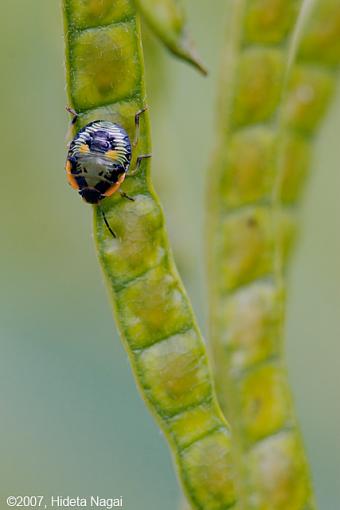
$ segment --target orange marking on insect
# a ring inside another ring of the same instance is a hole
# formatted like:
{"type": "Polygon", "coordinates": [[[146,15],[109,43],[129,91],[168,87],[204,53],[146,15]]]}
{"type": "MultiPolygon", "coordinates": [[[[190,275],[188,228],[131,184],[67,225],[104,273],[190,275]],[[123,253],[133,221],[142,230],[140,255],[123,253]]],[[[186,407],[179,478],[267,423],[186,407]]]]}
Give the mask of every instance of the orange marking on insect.
{"type": "Polygon", "coordinates": [[[122,173],[117,182],[106,191],[106,192],[102,194],[107,197],[111,196],[115,191],[117,191],[124,180],[125,178],[125,173],[122,173]]]}
{"type": "Polygon", "coordinates": [[[108,150],[105,154],[106,156],[114,161],[117,159],[118,153],[116,150],[108,150]]]}
{"type": "Polygon", "coordinates": [[[72,188],[76,190],[79,190],[79,187],[76,181],[74,176],[70,173],[67,173],[67,179],[72,188]]]}
{"type": "Polygon", "coordinates": [[[74,176],[73,175],[71,172],[72,166],[71,162],[68,159],[65,167],[67,175],[67,179],[69,183],[73,189],[78,190],[79,188],[74,176]]]}
{"type": "Polygon", "coordinates": [[[79,149],[80,152],[85,153],[90,151],[90,149],[88,145],[86,144],[82,144],[79,149]]]}

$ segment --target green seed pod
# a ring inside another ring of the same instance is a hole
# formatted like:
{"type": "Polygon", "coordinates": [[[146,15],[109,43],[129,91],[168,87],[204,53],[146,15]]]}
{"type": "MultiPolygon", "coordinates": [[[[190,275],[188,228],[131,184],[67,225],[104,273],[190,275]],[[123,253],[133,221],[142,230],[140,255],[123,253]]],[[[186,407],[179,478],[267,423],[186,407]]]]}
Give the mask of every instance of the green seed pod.
{"type": "Polygon", "coordinates": [[[277,66],[272,65],[273,84],[269,75],[268,55],[277,55],[275,62],[288,62],[288,43],[299,2],[266,0],[233,2],[233,27],[222,87],[219,125],[221,129],[214,170],[216,178],[209,196],[213,198],[210,228],[213,254],[210,261],[212,306],[211,313],[211,326],[217,372],[217,386],[223,409],[229,413],[238,443],[235,459],[243,455],[239,471],[240,510],[310,510],[315,508],[309,480],[308,470],[287,384],[282,344],[285,292],[281,275],[296,234],[296,213],[293,207],[299,199],[310,165],[313,138],[334,94],[336,73],[340,63],[340,0],[316,0],[298,45],[295,62],[290,70],[282,69],[279,74],[287,76],[288,90],[279,90],[277,66]],[[258,79],[236,62],[251,62],[250,55],[260,63],[260,42],[264,47],[262,61],[265,69],[258,71],[258,79]],[[283,106],[278,102],[283,96],[283,106]]]}
{"type": "Polygon", "coordinates": [[[211,312],[210,316],[211,334],[216,366],[216,383],[222,408],[230,418],[237,441],[234,460],[238,465],[239,510],[303,510],[315,508],[309,476],[309,471],[294,413],[282,348],[282,331],[285,291],[281,283],[282,264],[286,264],[296,233],[296,223],[293,211],[277,208],[276,199],[279,171],[279,156],[283,147],[286,172],[282,180],[288,197],[296,196],[296,187],[301,186],[309,161],[309,149],[304,140],[312,123],[318,123],[333,88],[326,78],[306,67],[303,71],[313,78],[313,98],[315,108],[311,112],[293,96],[293,87],[305,81],[304,72],[290,74],[288,69],[295,25],[302,2],[294,0],[235,0],[232,4],[230,37],[224,59],[220,99],[218,144],[210,176],[215,176],[210,193],[210,278],[211,312]],[[291,76],[290,106],[281,111],[280,107],[288,76],[291,76]],[[282,135],[282,123],[295,126],[294,133],[282,135]],[[294,155],[288,161],[288,154],[292,147],[294,155]]]}
{"type": "Polygon", "coordinates": [[[206,76],[207,72],[198,54],[189,35],[186,24],[184,10],[181,4],[181,0],[134,0],[137,7],[140,11],[149,26],[169,50],[175,55],[191,64],[195,67],[206,76]]]}
{"type": "MultiPolygon", "coordinates": [[[[197,327],[189,301],[176,270],[168,243],[162,209],[152,187],[150,176],[150,160],[144,159],[135,175],[127,176],[123,185],[124,192],[134,201],[125,199],[117,193],[102,201],[100,207],[94,205],[94,233],[99,257],[109,289],[118,328],[131,362],[132,369],[142,396],[167,437],[178,468],[179,477],[193,508],[204,510],[223,510],[235,505],[235,493],[231,455],[231,441],[229,428],[218,406],[212,382],[205,346],[197,327]],[[103,213],[110,228],[116,234],[115,239],[104,222],[103,213]]],[[[134,119],[136,112],[145,106],[144,76],[139,24],[132,2],[128,0],[104,1],[64,0],[68,90],[71,104],[79,112],[74,124],[76,131],[95,120],[107,120],[122,125],[132,140],[135,133],[134,119]]],[[[132,159],[150,152],[149,118],[146,112],[141,118],[139,141],[132,159]]]]}
{"type": "Polygon", "coordinates": [[[293,69],[289,83],[289,89],[284,101],[283,110],[284,133],[283,137],[284,143],[282,154],[281,169],[279,192],[281,201],[288,205],[294,204],[299,200],[310,166],[310,156],[312,149],[312,142],[334,96],[337,74],[340,64],[340,0],[318,0],[309,19],[299,47],[296,62],[293,69]]]}

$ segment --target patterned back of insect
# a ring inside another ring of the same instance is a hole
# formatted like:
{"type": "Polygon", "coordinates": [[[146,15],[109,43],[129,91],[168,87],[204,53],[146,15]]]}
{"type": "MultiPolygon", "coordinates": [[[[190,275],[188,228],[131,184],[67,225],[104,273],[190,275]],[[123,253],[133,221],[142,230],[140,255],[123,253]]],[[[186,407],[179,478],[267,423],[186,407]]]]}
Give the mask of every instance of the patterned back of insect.
{"type": "Polygon", "coordinates": [[[113,194],[124,180],[126,172],[128,171],[131,159],[131,145],[129,137],[125,130],[120,125],[105,121],[94,121],[87,125],[77,133],[71,143],[67,158],[66,169],[69,182],[74,189],[77,189],[86,202],[96,204],[104,198],[113,194]]]}

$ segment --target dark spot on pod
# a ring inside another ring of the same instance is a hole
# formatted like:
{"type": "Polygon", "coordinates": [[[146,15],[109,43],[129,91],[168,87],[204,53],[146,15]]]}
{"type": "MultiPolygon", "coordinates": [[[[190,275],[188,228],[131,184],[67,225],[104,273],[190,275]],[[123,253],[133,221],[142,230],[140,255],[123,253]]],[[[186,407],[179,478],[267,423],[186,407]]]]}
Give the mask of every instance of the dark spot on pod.
{"type": "Polygon", "coordinates": [[[252,414],[258,414],[262,406],[262,402],[261,399],[257,398],[258,399],[254,399],[251,403],[251,410],[252,414]]]}
{"type": "Polygon", "coordinates": [[[252,228],[257,226],[257,220],[253,217],[249,217],[247,220],[247,227],[248,225],[251,229],[252,228]]]}

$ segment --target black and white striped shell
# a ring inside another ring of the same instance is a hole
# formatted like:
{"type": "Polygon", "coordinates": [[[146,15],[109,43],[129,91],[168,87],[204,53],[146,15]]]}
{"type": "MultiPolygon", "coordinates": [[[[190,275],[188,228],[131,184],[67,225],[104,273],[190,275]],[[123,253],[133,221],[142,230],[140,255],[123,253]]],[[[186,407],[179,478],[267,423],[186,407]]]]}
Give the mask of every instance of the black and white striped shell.
{"type": "Polygon", "coordinates": [[[124,179],[125,175],[129,168],[131,160],[131,143],[128,135],[124,129],[120,125],[106,121],[97,120],[88,124],[77,133],[70,145],[67,157],[66,168],[68,180],[72,187],[77,190],[85,201],[92,204],[97,204],[104,198],[111,195],[117,190],[124,179]]]}

